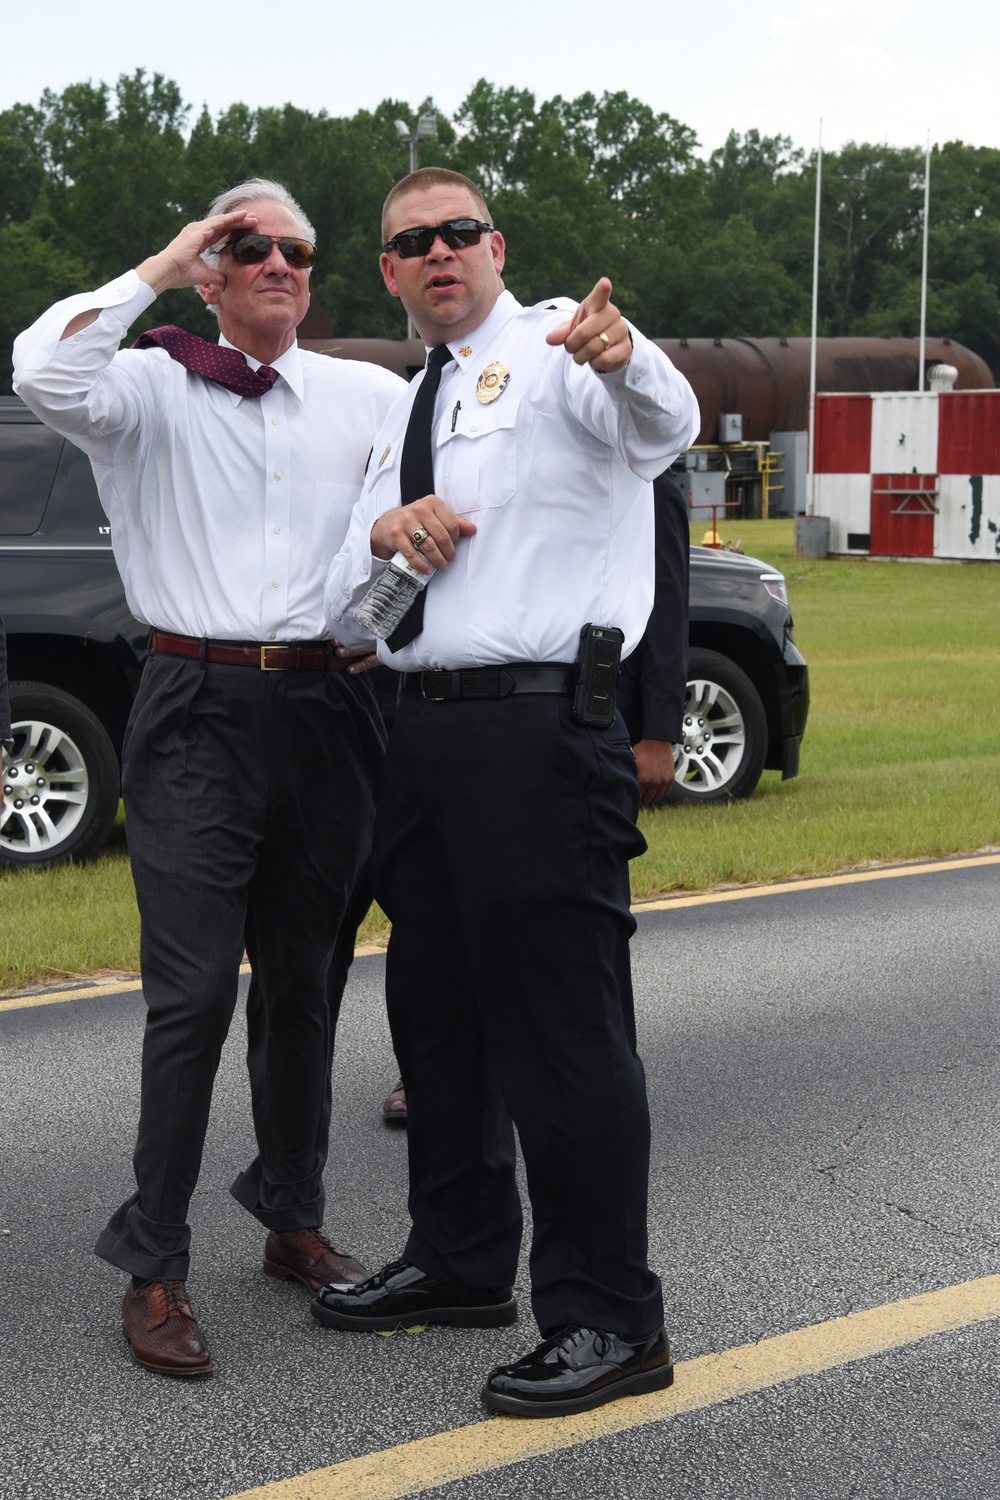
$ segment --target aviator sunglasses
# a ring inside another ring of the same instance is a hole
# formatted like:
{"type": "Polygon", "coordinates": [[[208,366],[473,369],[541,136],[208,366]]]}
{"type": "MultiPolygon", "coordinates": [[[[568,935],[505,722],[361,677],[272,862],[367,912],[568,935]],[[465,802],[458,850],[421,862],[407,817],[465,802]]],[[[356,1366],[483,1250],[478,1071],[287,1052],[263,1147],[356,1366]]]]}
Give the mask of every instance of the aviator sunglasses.
{"type": "Polygon", "coordinates": [[[429,253],[436,237],[440,235],[449,249],[457,251],[478,244],[483,233],[492,232],[493,228],[491,224],[470,218],[460,218],[447,221],[435,226],[422,226],[402,231],[387,241],[383,247],[383,253],[395,252],[402,258],[424,257],[429,253]]]}
{"type": "Polygon", "coordinates": [[[276,244],[285,260],[290,266],[300,269],[312,268],[315,260],[315,247],[305,239],[293,237],[279,237],[256,233],[247,233],[218,246],[218,250],[229,249],[237,262],[241,264],[259,264],[266,260],[271,253],[272,246],[276,244]]]}

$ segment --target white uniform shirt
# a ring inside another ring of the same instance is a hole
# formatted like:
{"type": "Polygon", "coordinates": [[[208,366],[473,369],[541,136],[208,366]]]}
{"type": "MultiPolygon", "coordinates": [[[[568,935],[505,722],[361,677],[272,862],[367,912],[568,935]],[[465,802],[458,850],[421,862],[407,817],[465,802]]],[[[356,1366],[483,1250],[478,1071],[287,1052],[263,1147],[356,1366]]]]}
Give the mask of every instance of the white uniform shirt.
{"type": "MultiPolygon", "coordinates": [[[[633,355],[625,370],[604,376],[574,362],[563,347],[546,345],[545,332],[561,324],[576,305],[564,299],[524,309],[505,291],[483,324],[466,338],[448,344],[456,363],[444,366],[433,427],[435,493],[455,511],[475,521],[477,532],[458,541],[456,557],[427,587],[422,633],[395,654],[380,642],[379,658],[398,670],[463,667],[517,661],[576,661],[581,628],[587,623],[618,626],[625,632],[625,655],[635,647],[645,627],[653,597],[653,521],[651,480],[692,443],[699,429],[698,404],[687,381],[652,343],[633,329],[633,355]],[[504,389],[493,401],[483,404],[476,392],[490,365],[504,389]]],[[[371,556],[370,533],[375,517],[400,504],[399,459],[417,380],[377,435],[365,485],[343,549],[333,563],[325,594],[332,630],[347,644],[360,645],[366,636],[351,614],[386,565],[371,556]]]]}
{"type": "Polygon", "coordinates": [[[155,292],[132,271],[100,289],[60,301],[16,340],[14,351],[15,389],[35,413],[89,454],[130,609],[139,621],[188,636],[250,641],[317,640],[328,636],[322,591],[331,559],[343,543],[375,433],[405,385],[398,377],[375,366],[317,355],[292,346],[272,364],[281,377],[262,398],[243,398],[188,371],[162,349],[117,350],[131,322],[155,300],[155,292]],[[94,323],[62,342],[59,335],[75,315],[97,307],[104,309],[94,323]]]}

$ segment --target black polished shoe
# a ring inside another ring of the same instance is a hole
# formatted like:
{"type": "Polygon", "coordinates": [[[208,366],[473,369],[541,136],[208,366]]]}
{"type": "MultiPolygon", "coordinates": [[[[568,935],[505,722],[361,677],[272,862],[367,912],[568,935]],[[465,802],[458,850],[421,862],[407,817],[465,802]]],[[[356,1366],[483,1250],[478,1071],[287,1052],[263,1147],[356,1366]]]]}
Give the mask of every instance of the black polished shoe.
{"type": "Polygon", "coordinates": [[[663,1328],[637,1341],[627,1341],[612,1333],[581,1327],[564,1328],[518,1362],[492,1370],[481,1393],[486,1406],[508,1414],[532,1417],[557,1416],[583,1412],[625,1395],[650,1392],[670,1386],[674,1380],[668,1336],[663,1328]]]}
{"type": "Polygon", "coordinates": [[[512,1288],[484,1290],[444,1284],[401,1259],[385,1266],[380,1272],[353,1286],[334,1284],[323,1287],[311,1303],[311,1312],[323,1325],[346,1330],[391,1331],[434,1323],[468,1327],[496,1327],[516,1322],[517,1307],[512,1288]]]}

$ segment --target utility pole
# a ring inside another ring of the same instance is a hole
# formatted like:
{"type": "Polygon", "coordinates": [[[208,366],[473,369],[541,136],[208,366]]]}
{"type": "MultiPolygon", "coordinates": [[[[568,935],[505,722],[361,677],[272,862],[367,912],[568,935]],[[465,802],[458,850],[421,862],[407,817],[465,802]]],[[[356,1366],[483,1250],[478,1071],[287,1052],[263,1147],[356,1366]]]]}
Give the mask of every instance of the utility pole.
{"type": "MultiPolygon", "coordinates": [[[[437,138],[438,129],[437,114],[429,111],[420,117],[415,127],[411,128],[405,121],[397,119],[394,124],[401,145],[409,148],[409,173],[415,172],[418,167],[418,141],[437,138]]],[[[408,315],[407,317],[407,337],[411,339],[415,336],[415,331],[408,315]]]]}

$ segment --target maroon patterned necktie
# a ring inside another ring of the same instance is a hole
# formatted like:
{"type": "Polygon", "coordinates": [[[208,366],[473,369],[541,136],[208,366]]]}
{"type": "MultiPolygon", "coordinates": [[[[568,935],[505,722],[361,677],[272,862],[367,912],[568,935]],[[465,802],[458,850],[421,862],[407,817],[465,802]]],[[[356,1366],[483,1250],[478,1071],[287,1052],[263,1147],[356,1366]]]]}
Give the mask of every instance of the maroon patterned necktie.
{"type": "Polygon", "coordinates": [[[253,371],[240,351],[207,341],[172,324],[144,332],[133,344],[132,348],[162,347],[174,359],[191,371],[244,397],[258,398],[270,390],[279,374],[268,365],[261,365],[257,371],[253,371]]]}

